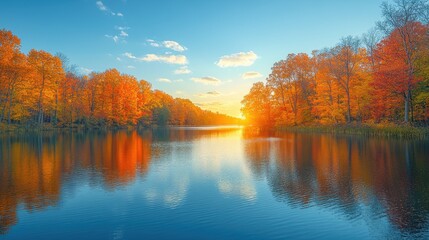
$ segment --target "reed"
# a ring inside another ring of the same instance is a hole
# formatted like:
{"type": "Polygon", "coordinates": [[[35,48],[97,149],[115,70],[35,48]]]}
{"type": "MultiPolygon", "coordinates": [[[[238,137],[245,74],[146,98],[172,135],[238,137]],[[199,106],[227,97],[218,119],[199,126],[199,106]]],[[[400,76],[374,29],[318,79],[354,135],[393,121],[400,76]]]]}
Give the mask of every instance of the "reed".
{"type": "Polygon", "coordinates": [[[429,127],[419,127],[400,125],[391,125],[387,126],[381,125],[336,125],[334,126],[280,126],[276,127],[276,130],[287,131],[291,132],[304,133],[325,133],[341,135],[349,135],[372,136],[388,137],[409,138],[429,138],[429,127]]]}

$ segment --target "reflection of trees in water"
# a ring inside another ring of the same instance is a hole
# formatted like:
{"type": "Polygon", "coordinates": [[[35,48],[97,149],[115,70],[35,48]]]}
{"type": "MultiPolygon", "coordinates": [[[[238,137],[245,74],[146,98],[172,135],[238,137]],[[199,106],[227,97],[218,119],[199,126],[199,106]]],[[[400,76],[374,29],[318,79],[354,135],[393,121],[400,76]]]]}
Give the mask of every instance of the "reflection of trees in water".
{"type": "Polygon", "coordinates": [[[184,142],[211,136],[216,137],[225,136],[232,133],[238,129],[212,129],[189,131],[182,129],[159,129],[151,131],[104,131],[46,132],[39,134],[13,134],[0,136],[0,234],[5,232],[11,226],[17,223],[17,209],[20,204],[24,205],[27,210],[31,211],[54,205],[60,200],[61,190],[69,190],[82,184],[77,183],[85,181],[92,186],[102,184],[104,188],[113,189],[130,183],[139,175],[144,175],[148,170],[152,157],[159,157],[164,154],[157,145],[151,144],[165,141],[178,142],[184,142]]]}
{"type": "Polygon", "coordinates": [[[370,219],[376,218],[386,214],[390,223],[404,234],[414,234],[426,231],[428,226],[429,204],[429,163],[426,158],[429,154],[429,143],[422,141],[413,141],[378,139],[370,139],[355,137],[335,137],[327,135],[283,134],[273,135],[282,139],[273,141],[266,137],[262,138],[253,135],[243,135],[246,139],[245,150],[248,159],[253,170],[257,175],[265,174],[276,198],[287,203],[292,206],[305,207],[316,205],[332,209],[340,213],[347,218],[353,219],[365,214],[373,214],[370,219]],[[372,210],[367,213],[361,207],[361,203],[372,210]]]}
{"type": "Polygon", "coordinates": [[[23,203],[27,210],[32,211],[56,204],[59,200],[63,184],[67,185],[74,181],[88,181],[92,186],[102,183],[104,187],[111,188],[126,184],[134,180],[138,174],[142,175],[148,171],[151,154],[151,133],[139,132],[119,132],[76,132],[44,133],[36,135],[5,135],[0,137],[0,234],[5,232],[11,226],[17,223],[16,211],[19,205],[23,203]],[[86,175],[89,179],[83,179],[86,175]]]}

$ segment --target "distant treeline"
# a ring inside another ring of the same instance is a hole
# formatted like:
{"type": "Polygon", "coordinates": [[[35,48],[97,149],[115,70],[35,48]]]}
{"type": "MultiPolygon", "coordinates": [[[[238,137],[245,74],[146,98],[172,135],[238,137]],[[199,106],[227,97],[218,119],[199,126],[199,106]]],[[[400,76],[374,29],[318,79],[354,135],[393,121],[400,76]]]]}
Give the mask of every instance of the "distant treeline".
{"type": "Polygon", "coordinates": [[[130,75],[122,74],[115,69],[110,69],[100,73],[93,72],[87,76],[78,75],[73,67],[69,65],[66,57],[61,54],[53,55],[44,51],[32,50],[26,55],[20,51],[20,39],[7,30],[0,30],[0,125],[7,126],[11,124],[32,127],[42,127],[48,125],[54,127],[75,126],[98,127],[121,126],[131,125],[135,126],[162,125],[204,125],[237,124],[240,120],[226,115],[203,110],[187,99],[175,98],[161,91],[152,89],[150,83],[144,80],[138,80],[130,75]]]}
{"type": "Polygon", "coordinates": [[[354,123],[363,124],[401,124],[428,125],[429,118],[429,5],[427,0],[396,0],[391,3],[382,3],[383,20],[378,23],[376,27],[360,38],[351,36],[343,38],[334,48],[315,51],[310,55],[305,53],[291,54],[285,59],[275,63],[266,83],[260,82],[254,84],[248,95],[244,96],[242,112],[250,123],[256,125],[306,126],[311,125],[337,125],[354,123]]]}

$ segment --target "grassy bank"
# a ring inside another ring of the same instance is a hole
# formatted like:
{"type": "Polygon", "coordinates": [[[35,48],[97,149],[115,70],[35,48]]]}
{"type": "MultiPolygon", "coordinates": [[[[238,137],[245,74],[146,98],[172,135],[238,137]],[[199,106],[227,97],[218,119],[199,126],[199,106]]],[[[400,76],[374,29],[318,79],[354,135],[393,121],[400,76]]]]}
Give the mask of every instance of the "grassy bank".
{"type": "Polygon", "coordinates": [[[392,125],[388,126],[380,125],[338,125],[336,126],[297,126],[293,127],[285,126],[280,126],[276,127],[276,130],[287,131],[291,132],[304,133],[323,133],[343,135],[375,136],[386,137],[413,138],[429,138],[429,127],[418,127],[399,125],[392,125]]]}

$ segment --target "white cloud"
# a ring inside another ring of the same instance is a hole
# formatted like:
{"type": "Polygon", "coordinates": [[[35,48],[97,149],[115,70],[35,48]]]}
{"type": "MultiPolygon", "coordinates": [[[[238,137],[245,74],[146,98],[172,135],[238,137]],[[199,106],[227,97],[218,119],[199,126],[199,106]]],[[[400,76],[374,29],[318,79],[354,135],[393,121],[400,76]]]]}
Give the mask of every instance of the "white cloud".
{"type": "Polygon", "coordinates": [[[158,81],[160,82],[169,83],[173,82],[169,79],[165,78],[159,78],[158,81]]]}
{"type": "Polygon", "coordinates": [[[261,76],[263,75],[258,72],[252,71],[251,72],[247,72],[242,75],[242,78],[245,79],[251,79],[263,77],[261,76]]]}
{"type": "Polygon", "coordinates": [[[209,77],[210,76],[206,77],[196,78],[191,78],[191,80],[198,83],[202,83],[208,85],[218,85],[222,82],[220,80],[214,77],[209,77]]]}
{"type": "Polygon", "coordinates": [[[151,62],[161,62],[165,63],[183,65],[188,63],[186,56],[180,55],[164,55],[148,54],[143,57],[137,57],[131,53],[127,52],[123,54],[123,55],[128,58],[140,61],[151,62]]]}
{"type": "Polygon", "coordinates": [[[126,67],[129,69],[135,69],[135,66],[130,65],[126,67]]]}
{"type": "Polygon", "coordinates": [[[250,52],[241,52],[229,55],[222,56],[216,64],[220,67],[224,68],[231,67],[250,66],[255,62],[258,57],[253,51],[248,51],[250,52]]]}
{"type": "Polygon", "coordinates": [[[120,36],[124,37],[128,37],[128,33],[124,32],[126,31],[121,30],[120,32],[120,36]]]}
{"type": "Polygon", "coordinates": [[[99,10],[103,11],[107,11],[108,10],[106,6],[104,5],[102,1],[97,1],[96,4],[99,9],[99,10]]]}
{"type": "Polygon", "coordinates": [[[123,55],[128,58],[132,59],[136,59],[138,58],[131,53],[127,52],[126,51],[123,55]]]}
{"type": "Polygon", "coordinates": [[[164,47],[175,51],[182,52],[186,50],[187,50],[187,48],[174,41],[164,41],[163,44],[164,47]]]}
{"type": "Polygon", "coordinates": [[[116,57],[117,62],[118,61],[122,61],[123,60],[119,57],[116,57]]]}
{"type": "Polygon", "coordinates": [[[175,74],[179,75],[182,74],[190,74],[191,72],[192,71],[188,69],[188,66],[184,66],[180,67],[181,68],[175,70],[174,73],[175,74]]]}
{"type": "Polygon", "coordinates": [[[183,79],[178,79],[173,82],[183,82],[183,79]]]}
{"type": "Polygon", "coordinates": [[[148,42],[150,46],[155,47],[160,47],[161,45],[154,40],[150,39],[145,40],[148,42]]]}
{"type": "Polygon", "coordinates": [[[172,64],[184,65],[188,63],[187,57],[183,55],[161,55],[151,54],[147,54],[144,58],[140,59],[143,61],[150,62],[162,62],[172,64]]]}
{"type": "Polygon", "coordinates": [[[116,16],[123,17],[123,14],[119,12],[117,13],[114,12],[110,10],[109,9],[102,1],[97,1],[96,4],[99,10],[110,13],[112,16],[116,16]]]}
{"type": "MultiPolygon", "coordinates": [[[[159,48],[160,47],[165,47],[165,48],[173,50],[178,52],[182,52],[187,50],[187,48],[179,44],[178,42],[169,40],[169,41],[158,42],[152,39],[147,39],[146,41],[148,42],[150,46],[159,48]]],[[[167,53],[165,54],[170,54],[168,53],[167,53]]]]}

